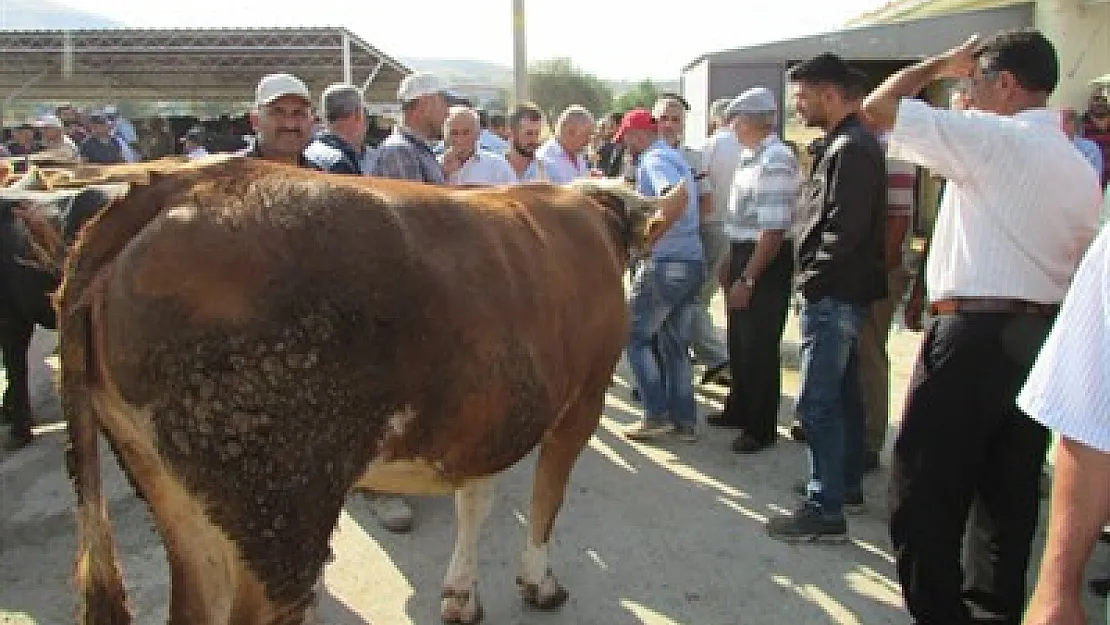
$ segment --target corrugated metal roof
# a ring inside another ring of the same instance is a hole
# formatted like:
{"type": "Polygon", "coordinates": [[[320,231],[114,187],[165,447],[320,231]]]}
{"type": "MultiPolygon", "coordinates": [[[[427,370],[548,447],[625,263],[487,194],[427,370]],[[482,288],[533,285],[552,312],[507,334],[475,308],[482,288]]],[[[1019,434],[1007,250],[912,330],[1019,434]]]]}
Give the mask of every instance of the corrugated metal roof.
{"type": "Polygon", "coordinates": [[[887,24],[930,17],[1005,7],[1028,3],[1031,0],[894,0],[876,10],[862,14],[848,21],[846,25],[851,27],[887,24]]]}

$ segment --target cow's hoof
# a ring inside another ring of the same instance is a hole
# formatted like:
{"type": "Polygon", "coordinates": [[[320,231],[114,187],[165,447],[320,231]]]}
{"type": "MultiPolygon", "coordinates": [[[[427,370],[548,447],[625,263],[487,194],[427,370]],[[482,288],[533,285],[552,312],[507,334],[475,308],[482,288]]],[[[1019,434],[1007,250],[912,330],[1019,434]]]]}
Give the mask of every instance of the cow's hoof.
{"type": "Polygon", "coordinates": [[[539,583],[525,583],[522,577],[517,577],[517,583],[523,599],[528,605],[541,610],[553,610],[562,607],[569,597],[569,592],[557,580],[549,570],[539,583]]]}
{"type": "Polygon", "coordinates": [[[482,620],[484,613],[476,591],[459,590],[444,588],[441,601],[441,619],[446,623],[474,624],[482,620]]]}

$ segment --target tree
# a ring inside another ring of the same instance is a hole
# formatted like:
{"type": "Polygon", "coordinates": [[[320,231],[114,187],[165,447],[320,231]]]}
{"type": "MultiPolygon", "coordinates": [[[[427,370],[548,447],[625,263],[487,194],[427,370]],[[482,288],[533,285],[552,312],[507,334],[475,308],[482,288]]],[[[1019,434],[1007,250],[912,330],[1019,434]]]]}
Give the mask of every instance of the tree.
{"type": "Polygon", "coordinates": [[[658,98],[659,94],[659,88],[649,79],[645,79],[639,83],[633,88],[615,98],[612,109],[618,112],[624,112],[634,108],[645,108],[650,109],[658,98]]]}
{"type": "Polygon", "coordinates": [[[597,115],[609,110],[612,100],[612,90],[600,79],[575,67],[569,58],[557,58],[534,62],[529,69],[528,78],[528,88],[532,101],[543,110],[550,120],[554,120],[567,106],[574,104],[581,105],[597,115]]]}

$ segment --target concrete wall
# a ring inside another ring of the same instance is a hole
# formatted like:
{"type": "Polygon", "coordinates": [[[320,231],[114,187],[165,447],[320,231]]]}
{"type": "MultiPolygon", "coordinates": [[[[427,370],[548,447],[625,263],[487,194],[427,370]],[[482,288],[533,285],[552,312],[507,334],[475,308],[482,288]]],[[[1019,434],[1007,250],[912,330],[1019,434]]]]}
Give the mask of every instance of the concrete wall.
{"type": "Polygon", "coordinates": [[[705,140],[709,105],[712,101],[709,97],[711,63],[710,59],[704,59],[684,70],[680,80],[680,90],[692,109],[687,113],[683,140],[684,144],[690,146],[698,146],[705,140]]]}
{"type": "Polygon", "coordinates": [[[1074,107],[1083,111],[1091,91],[1089,81],[1110,72],[1110,1],[1097,2],[1089,0],[1037,0],[1033,22],[1056,46],[1060,62],[1060,83],[1052,101],[1053,105],[1074,107]]]}

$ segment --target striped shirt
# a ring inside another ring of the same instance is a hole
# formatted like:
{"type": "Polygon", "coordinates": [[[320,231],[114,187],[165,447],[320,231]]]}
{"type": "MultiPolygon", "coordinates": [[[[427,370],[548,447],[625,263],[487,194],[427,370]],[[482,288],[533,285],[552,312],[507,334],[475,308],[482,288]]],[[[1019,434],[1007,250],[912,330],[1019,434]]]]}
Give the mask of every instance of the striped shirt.
{"type": "Polygon", "coordinates": [[[1103,230],[1084,258],[1054,326],[1018,398],[1018,405],[1037,421],[1069,438],[1106,453],[1110,453],[1110,333],[1110,231],[1103,230]]]}
{"type": "Polygon", "coordinates": [[[916,166],[905,161],[888,158],[886,163],[887,173],[887,217],[912,217],[915,202],[916,174],[916,166]]]}
{"type": "Polygon", "coordinates": [[[902,99],[890,140],[890,156],[922,165],[949,180],[938,213],[928,257],[926,281],[930,301],[959,297],[1011,298],[1044,303],[1060,303],[1081,256],[1095,234],[1101,194],[1095,173],[1060,129],[1059,114],[1047,109],[1031,109],[1009,117],[981,111],[956,111],[933,108],[918,100],[902,99]]]}
{"type": "Polygon", "coordinates": [[[389,136],[380,145],[376,151],[369,175],[386,178],[403,179],[443,185],[445,181],[442,167],[436,158],[429,144],[406,129],[397,126],[389,136]]]}
{"type": "Polygon", "coordinates": [[[754,149],[742,148],[732,182],[728,204],[729,208],[724,227],[726,233],[733,241],[756,240],[762,230],[790,231],[796,210],[801,177],[798,161],[791,150],[776,135],[770,134],[754,149]]]}

